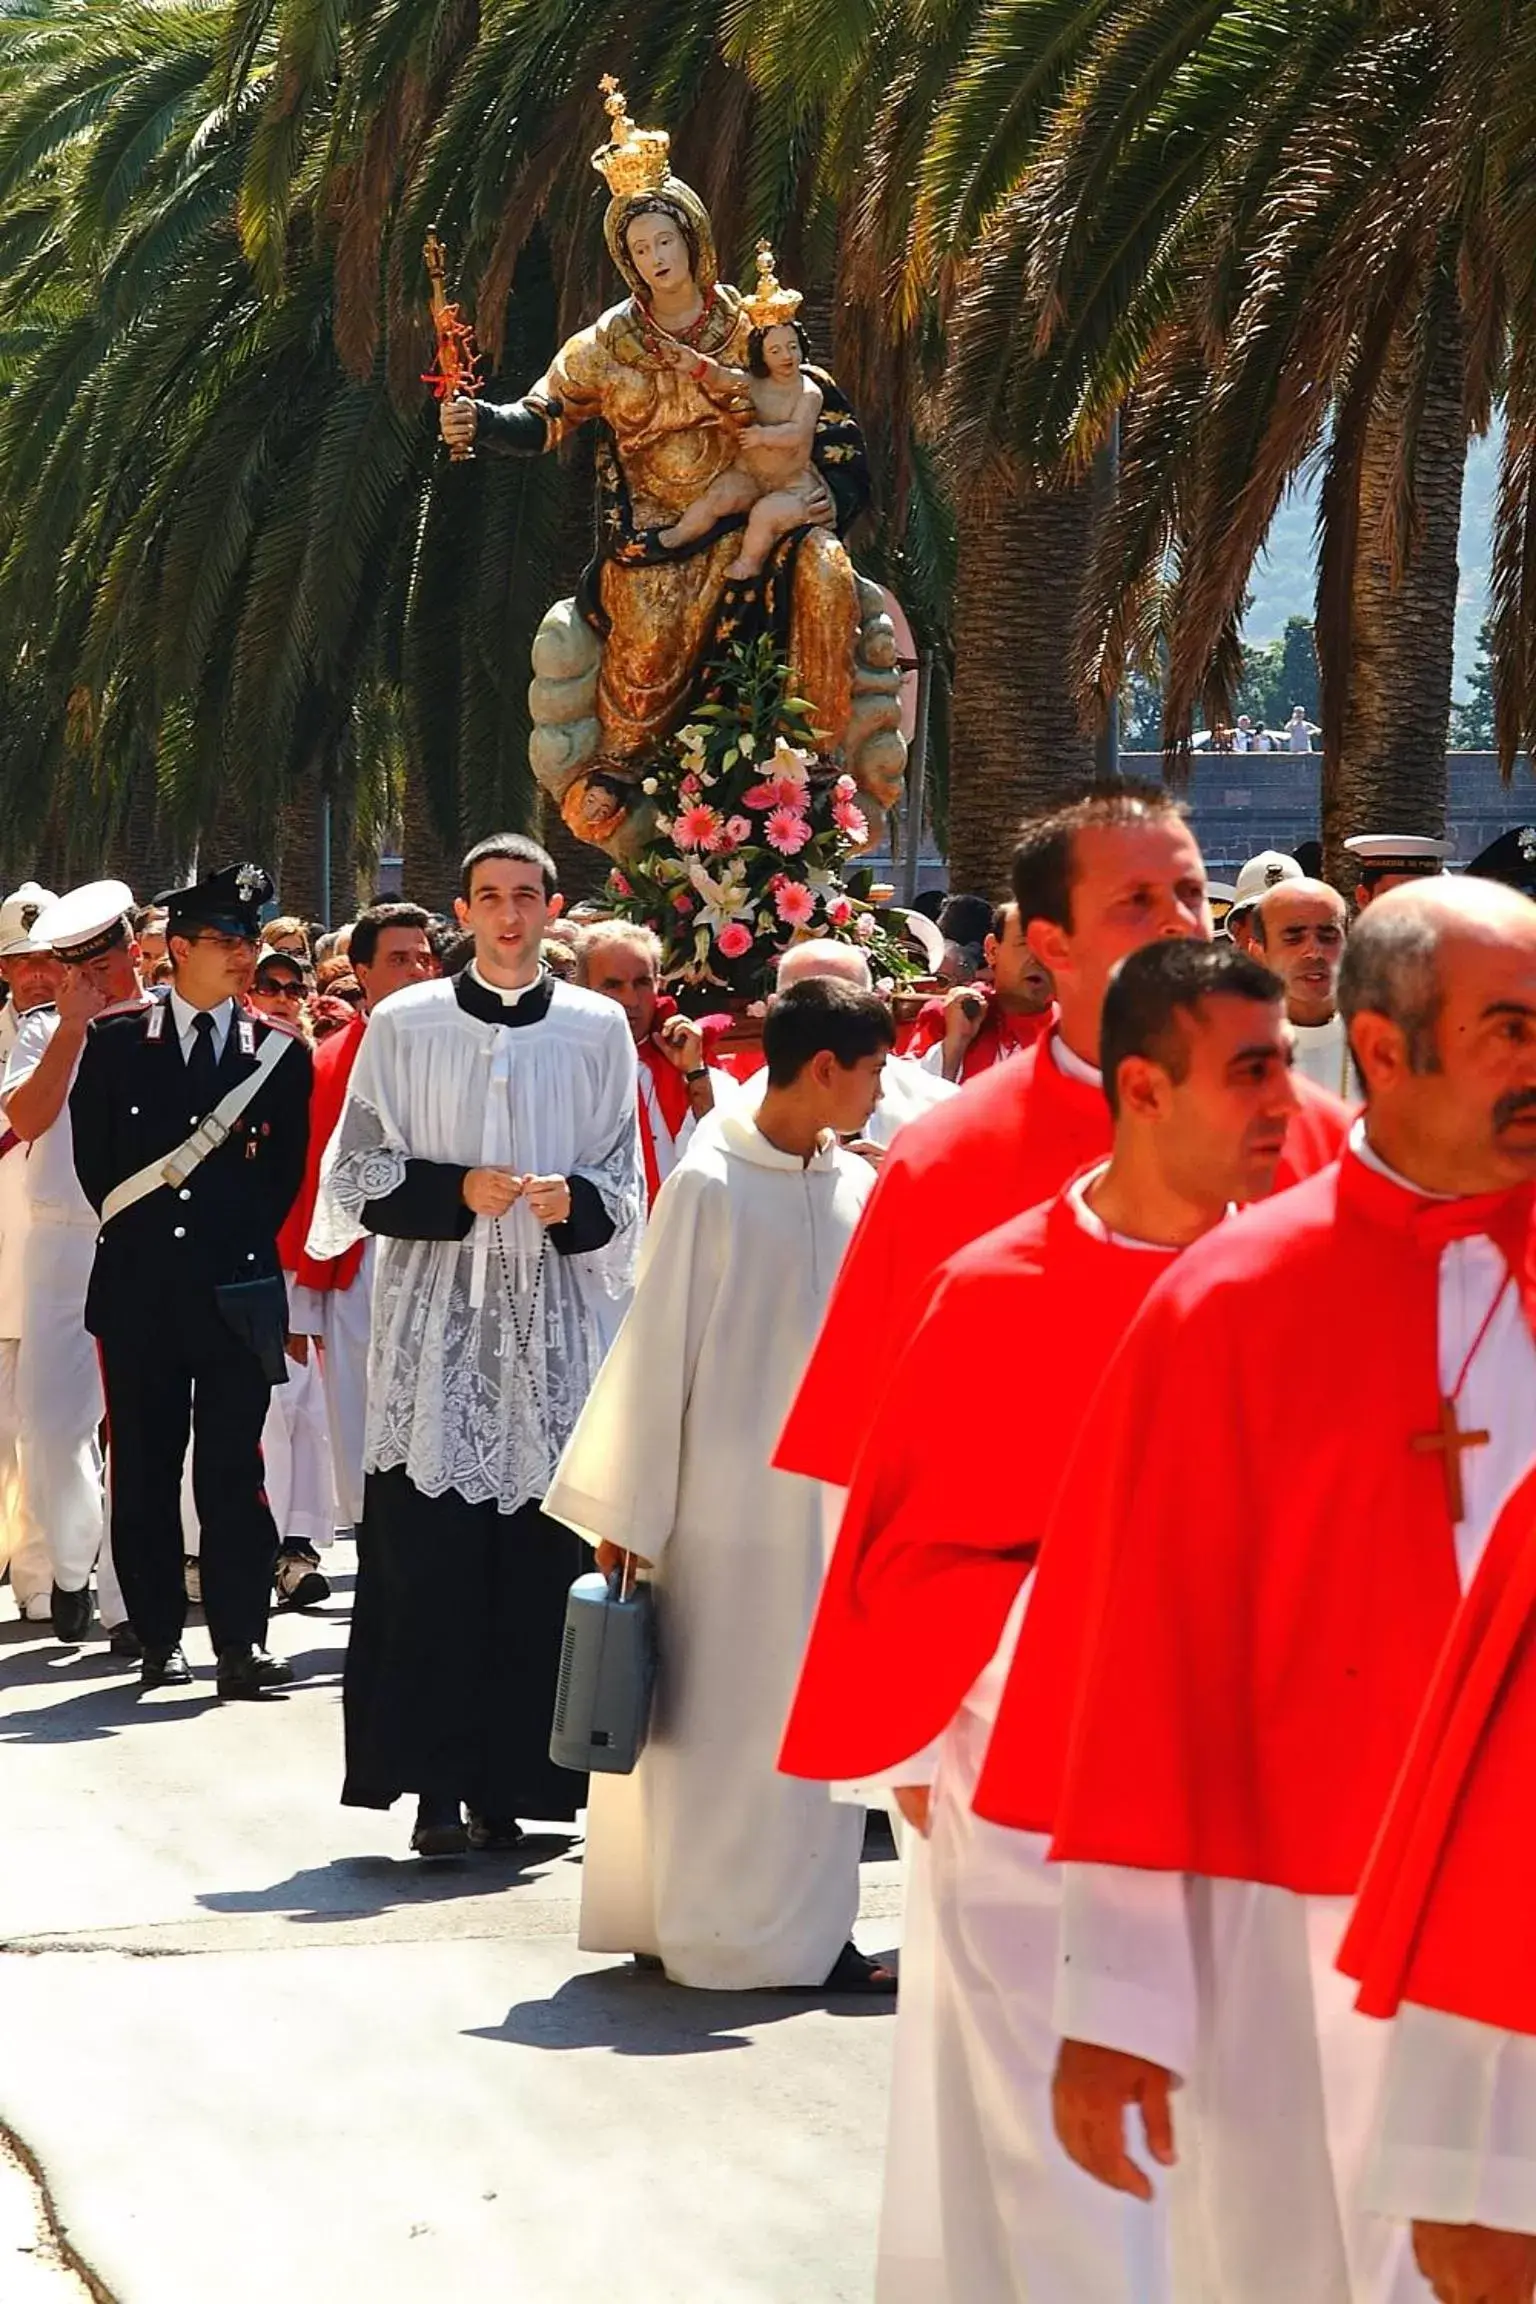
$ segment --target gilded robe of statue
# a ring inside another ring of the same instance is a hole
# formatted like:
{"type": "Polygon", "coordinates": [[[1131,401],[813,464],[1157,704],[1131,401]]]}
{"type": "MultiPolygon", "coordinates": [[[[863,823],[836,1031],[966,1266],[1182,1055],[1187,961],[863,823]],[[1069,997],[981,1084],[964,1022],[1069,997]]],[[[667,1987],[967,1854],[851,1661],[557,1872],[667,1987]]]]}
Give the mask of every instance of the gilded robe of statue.
{"type": "MultiPolygon", "coordinates": [[[[755,419],[745,390],[698,380],[667,357],[677,343],[739,370],[747,368],[751,322],[739,292],[718,281],[708,213],[688,185],[652,171],[652,179],[614,197],[604,226],[608,245],[633,294],[567,342],[537,386],[513,406],[480,405],[478,439],[492,453],[527,454],[554,447],[582,424],[598,425],[598,551],[576,597],[551,609],[533,645],[531,765],[574,832],[623,856],[646,842],[650,813],[638,790],[646,757],[685,720],[717,645],[768,630],[789,661],[795,690],[811,704],[822,756],[848,767],[876,813],[891,807],[904,770],[895,635],[878,589],[857,575],[837,535],[811,523],[782,540],[760,580],[728,585],[745,515],[728,516],[696,542],[669,550],[658,538],[737,458],[740,432],[755,419]],[[626,237],[628,226],[647,214],[671,217],[684,237],[703,310],[685,337],[669,337],[653,321],[626,237]]],[[[831,378],[815,370],[825,400],[813,453],[845,527],[868,502],[863,439],[846,400],[831,378]]],[[[617,140],[595,161],[614,182],[645,137],[611,107],[617,140]]]]}

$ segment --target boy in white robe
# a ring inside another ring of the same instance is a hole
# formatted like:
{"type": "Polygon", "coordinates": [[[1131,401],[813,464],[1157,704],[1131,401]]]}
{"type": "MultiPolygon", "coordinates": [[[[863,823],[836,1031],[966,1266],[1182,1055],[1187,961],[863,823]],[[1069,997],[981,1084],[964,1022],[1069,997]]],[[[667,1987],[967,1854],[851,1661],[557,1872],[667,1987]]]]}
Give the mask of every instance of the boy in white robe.
{"type": "Polygon", "coordinates": [[[659,1610],[660,1670],[650,1741],[633,1776],[597,1779],[589,1812],[580,1940],[584,1949],[659,1956],[672,1982],[706,1989],[795,1988],[890,1991],[893,1979],[852,1947],[863,1814],[777,1772],[778,1744],[823,1571],[820,1507],[814,1487],[770,1468],[770,1457],[844,1250],[875,1179],[867,1164],[835,1140],[861,1131],[873,1110],[894,1028],[877,997],[846,984],[820,979],[798,984],[771,1004],[763,1031],[769,1085],[755,1114],[726,1113],[713,1146],[697,1145],[661,1190],[647,1238],[634,1302],[558,1468],[544,1508],[594,1542],[605,1570],[629,1553],[654,1580],[659,1610]]]}

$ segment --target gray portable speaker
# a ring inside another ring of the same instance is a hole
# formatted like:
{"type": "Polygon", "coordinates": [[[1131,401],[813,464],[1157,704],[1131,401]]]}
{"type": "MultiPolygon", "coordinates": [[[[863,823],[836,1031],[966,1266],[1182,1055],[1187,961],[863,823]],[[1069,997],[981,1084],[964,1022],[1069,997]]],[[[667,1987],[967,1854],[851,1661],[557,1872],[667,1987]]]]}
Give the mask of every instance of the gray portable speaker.
{"type": "Polygon", "coordinates": [[[555,1765],[581,1772],[630,1773],[634,1768],[646,1741],[656,1670],[655,1602],[649,1583],[627,1584],[622,1568],[607,1576],[592,1571],[575,1580],[568,1598],[550,1749],[555,1765]]]}

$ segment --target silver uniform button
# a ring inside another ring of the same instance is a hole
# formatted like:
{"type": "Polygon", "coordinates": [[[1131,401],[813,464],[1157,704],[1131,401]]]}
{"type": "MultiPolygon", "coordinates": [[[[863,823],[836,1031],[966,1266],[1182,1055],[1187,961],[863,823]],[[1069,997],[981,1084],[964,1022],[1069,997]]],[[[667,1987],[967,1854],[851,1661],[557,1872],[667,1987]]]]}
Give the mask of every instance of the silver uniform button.
{"type": "Polygon", "coordinates": [[[179,1199],[184,1202],[189,1202],[192,1196],[189,1188],[181,1188],[178,1194],[179,1199]]]}
{"type": "Polygon", "coordinates": [[[173,1229],[173,1237],[177,1239],[184,1239],[186,1235],[185,1227],[178,1226],[173,1229]]]}
{"type": "Polygon", "coordinates": [[[136,1104],[129,1107],[130,1112],[130,1116],[139,1116],[140,1108],[136,1104]]]}

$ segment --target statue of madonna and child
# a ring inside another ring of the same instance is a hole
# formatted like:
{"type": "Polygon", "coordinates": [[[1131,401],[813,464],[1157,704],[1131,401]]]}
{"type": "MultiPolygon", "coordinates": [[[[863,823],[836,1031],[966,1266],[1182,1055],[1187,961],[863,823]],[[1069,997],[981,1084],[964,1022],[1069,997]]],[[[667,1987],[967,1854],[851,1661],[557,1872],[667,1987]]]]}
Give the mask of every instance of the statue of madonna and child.
{"type": "Polygon", "coordinates": [[[531,766],[572,832],[623,861],[649,844],[655,812],[640,790],[649,762],[705,696],[710,669],[732,644],[769,636],[811,714],[820,770],[853,775],[874,827],[899,795],[905,763],[896,636],[878,587],[858,576],[839,537],[869,501],[864,443],[850,406],[831,376],[809,364],[797,293],[780,286],[765,245],[751,297],[720,281],[710,218],[697,193],[670,173],[668,135],[635,127],[615,82],[604,81],[612,138],[592,159],[611,189],[604,239],[631,294],[565,344],[540,382],[513,405],[446,398],[439,423],[450,450],[538,455],[587,422],[598,425],[598,544],[575,600],[559,602],[544,619],[533,645],[531,766]]]}

